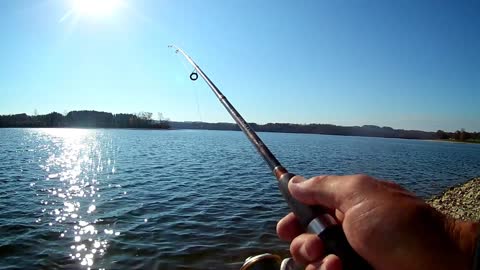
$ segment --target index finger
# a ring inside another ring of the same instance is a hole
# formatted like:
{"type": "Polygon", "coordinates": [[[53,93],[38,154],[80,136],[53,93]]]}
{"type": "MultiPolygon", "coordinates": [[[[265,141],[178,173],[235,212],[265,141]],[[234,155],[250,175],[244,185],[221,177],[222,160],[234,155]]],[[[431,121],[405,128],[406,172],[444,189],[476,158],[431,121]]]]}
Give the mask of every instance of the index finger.
{"type": "Polygon", "coordinates": [[[288,214],[279,221],[276,228],[279,238],[285,241],[291,241],[296,237],[304,232],[304,231],[295,215],[291,212],[288,214]]]}

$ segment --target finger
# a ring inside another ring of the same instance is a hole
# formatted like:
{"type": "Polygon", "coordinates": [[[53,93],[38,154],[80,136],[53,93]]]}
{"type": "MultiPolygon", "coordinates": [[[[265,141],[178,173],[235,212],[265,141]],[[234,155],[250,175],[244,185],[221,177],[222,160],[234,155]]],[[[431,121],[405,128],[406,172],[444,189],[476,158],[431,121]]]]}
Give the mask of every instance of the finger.
{"type": "Polygon", "coordinates": [[[376,180],[370,177],[361,175],[353,175],[351,176],[318,176],[304,181],[302,177],[293,177],[289,182],[288,188],[293,197],[303,203],[313,205],[317,204],[329,208],[338,209],[344,213],[349,209],[363,200],[376,191],[378,184],[376,180]]]}
{"type": "Polygon", "coordinates": [[[323,243],[316,235],[312,234],[305,233],[300,235],[293,239],[292,243],[290,245],[290,251],[295,261],[303,264],[307,264],[321,259],[323,255],[324,251],[323,243]]]}
{"type": "Polygon", "coordinates": [[[279,238],[285,241],[291,241],[296,237],[302,233],[304,232],[298,220],[293,213],[289,213],[278,222],[276,228],[279,238]]]}
{"type": "Polygon", "coordinates": [[[324,259],[319,262],[312,263],[308,265],[305,269],[306,270],[342,270],[342,267],[340,259],[335,255],[329,255],[324,258],[324,259]]]}

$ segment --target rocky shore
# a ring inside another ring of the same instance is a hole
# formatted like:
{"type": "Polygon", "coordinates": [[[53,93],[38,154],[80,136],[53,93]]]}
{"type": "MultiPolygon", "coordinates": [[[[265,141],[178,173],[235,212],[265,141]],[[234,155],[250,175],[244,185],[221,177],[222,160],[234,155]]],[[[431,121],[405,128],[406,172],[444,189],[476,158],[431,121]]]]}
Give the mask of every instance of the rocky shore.
{"type": "Polygon", "coordinates": [[[474,178],[460,185],[455,186],[448,189],[440,195],[434,197],[427,200],[429,204],[441,212],[456,219],[476,221],[480,221],[480,177],[478,178],[474,178]]]}

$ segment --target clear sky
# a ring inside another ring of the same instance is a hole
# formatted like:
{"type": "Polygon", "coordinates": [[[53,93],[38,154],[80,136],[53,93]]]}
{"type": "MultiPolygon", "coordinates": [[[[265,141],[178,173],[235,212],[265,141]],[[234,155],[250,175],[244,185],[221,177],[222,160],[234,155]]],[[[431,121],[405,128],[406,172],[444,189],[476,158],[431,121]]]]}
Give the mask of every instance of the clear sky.
{"type": "Polygon", "coordinates": [[[41,114],[83,109],[130,113],[145,111],[154,113],[161,112],[172,120],[233,122],[203,81],[192,82],[187,78],[192,69],[166,45],[174,43],[191,55],[249,122],[328,123],[342,125],[357,125],[372,124],[397,128],[452,131],[463,128],[480,132],[480,0],[400,0],[396,1],[374,0],[289,1],[219,0],[125,0],[115,8],[105,7],[103,11],[81,7],[73,0],[0,0],[0,114],[33,113],[35,109],[41,114]]]}

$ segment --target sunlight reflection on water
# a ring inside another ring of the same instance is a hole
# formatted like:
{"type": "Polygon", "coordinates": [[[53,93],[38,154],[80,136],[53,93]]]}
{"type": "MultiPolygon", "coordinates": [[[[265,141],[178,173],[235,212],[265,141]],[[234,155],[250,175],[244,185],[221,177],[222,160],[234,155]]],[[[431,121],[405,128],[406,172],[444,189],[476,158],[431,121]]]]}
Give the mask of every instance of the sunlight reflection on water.
{"type": "MultiPolygon", "coordinates": [[[[280,240],[275,232],[276,222],[289,211],[266,166],[241,132],[175,130],[170,131],[95,129],[0,129],[0,231],[2,235],[0,246],[0,269],[227,269],[238,270],[247,256],[268,252],[288,256],[288,244],[280,240]]],[[[291,171],[311,176],[321,173],[335,174],[366,173],[382,178],[393,180],[422,196],[431,196],[450,186],[480,174],[480,145],[453,144],[408,140],[296,134],[259,133],[262,138],[291,171]]]]}
{"type": "Polygon", "coordinates": [[[69,255],[71,259],[77,261],[83,267],[90,269],[94,264],[95,260],[102,257],[108,248],[108,240],[113,236],[119,236],[119,232],[112,229],[100,229],[95,225],[99,220],[94,216],[97,209],[96,202],[101,196],[100,181],[98,176],[103,173],[114,173],[114,167],[115,161],[110,159],[104,160],[102,151],[97,139],[98,134],[95,130],[75,129],[45,129],[41,131],[48,141],[53,142],[45,146],[49,156],[46,161],[41,167],[48,175],[44,181],[49,181],[47,190],[47,199],[41,200],[41,204],[46,205],[41,211],[47,213],[46,219],[37,218],[36,223],[46,222],[55,230],[60,231],[60,237],[71,239],[70,251],[69,255]]]}

